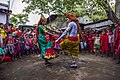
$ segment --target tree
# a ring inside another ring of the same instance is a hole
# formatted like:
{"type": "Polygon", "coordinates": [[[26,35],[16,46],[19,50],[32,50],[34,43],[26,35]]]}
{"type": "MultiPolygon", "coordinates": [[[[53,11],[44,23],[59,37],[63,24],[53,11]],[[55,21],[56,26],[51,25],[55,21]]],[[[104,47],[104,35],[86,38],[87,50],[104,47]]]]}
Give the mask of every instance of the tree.
{"type": "Polygon", "coordinates": [[[100,20],[108,18],[107,17],[107,15],[105,9],[100,5],[101,3],[104,4],[103,1],[104,0],[84,0],[82,3],[82,5],[80,5],[77,7],[81,9],[77,11],[81,12],[77,14],[83,14],[82,17],[83,15],[87,15],[94,21],[99,21],[100,20]]]}
{"type": "Polygon", "coordinates": [[[82,16],[87,15],[94,21],[96,21],[108,18],[109,17],[108,4],[106,4],[106,1],[108,0],[24,0],[22,1],[28,4],[28,5],[24,10],[27,14],[31,12],[37,14],[43,13],[51,15],[50,14],[50,12],[53,12],[61,15],[61,13],[59,11],[61,10],[65,12],[68,12],[76,14],[78,16],[82,16]]]}
{"type": "Polygon", "coordinates": [[[119,19],[120,19],[120,0],[116,0],[115,9],[115,11],[119,19]]]}
{"type": "Polygon", "coordinates": [[[82,16],[87,15],[89,16],[94,20],[106,18],[107,16],[103,7],[102,9],[101,6],[98,4],[100,3],[105,0],[23,0],[23,2],[30,4],[23,10],[27,13],[28,13],[32,12],[36,14],[37,12],[37,14],[44,13],[49,14],[50,12],[54,12],[58,14],[62,14],[58,11],[61,10],[67,12],[73,13],[77,15],[78,16],[82,16]],[[93,17],[95,14],[96,17],[93,17]],[[96,15],[98,15],[98,18],[97,16],[96,15]]]}
{"type": "Polygon", "coordinates": [[[75,12],[78,10],[75,10],[77,4],[78,5],[82,4],[83,3],[81,2],[85,0],[24,0],[22,1],[29,4],[24,10],[25,12],[30,13],[32,11],[34,13],[39,13],[37,14],[41,13],[45,13],[48,14],[50,12],[58,12],[59,10],[63,10],[69,12],[67,11],[71,12],[75,12]]]}
{"type": "Polygon", "coordinates": [[[108,1],[110,0],[104,0],[104,2],[103,0],[101,4],[98,0],[100,7],[101,5],[106,12],[108,19],[112,20],[114,23],[119,23],[120,22],[117,16],[114,11],[111,7],[108,1]]]}
{"type": "Polygon", "coordinates": [[[26,14],[13,14],[11,18],[10,17],[11,24],[12,22],[15,26],[20,25],[22,25],[26,23],[27,22],[29,22],[28,17],[28,15],[26,14]]]}

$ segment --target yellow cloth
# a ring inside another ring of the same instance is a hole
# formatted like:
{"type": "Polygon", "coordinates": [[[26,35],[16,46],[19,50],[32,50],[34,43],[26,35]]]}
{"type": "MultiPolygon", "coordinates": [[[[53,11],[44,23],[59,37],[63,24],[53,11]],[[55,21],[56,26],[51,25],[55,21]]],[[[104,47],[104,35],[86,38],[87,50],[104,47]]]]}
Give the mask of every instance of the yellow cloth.
{"type": "Polygon", "coordinates": [[[73,58],[77,58],[78,57],[79,47],[79,41],[72,41],[68,39],[65,39],[64,41],[60,43],[60,48],[64,50],[69,54],[67,55],[71,55],[73,58]]]}
{"type": "Polygon", "coordinates": [[[2,28],[0,28],[0,34],[1,34],[3,39],[5,39],[7,36],[7,34],[6,34],[4,29],[2,28]]]}
{"type": "Polygon", "coordinates": [[[77,37],[78,35],[78,40],[80,43],[80,35],[78,33],[77,37]]]}

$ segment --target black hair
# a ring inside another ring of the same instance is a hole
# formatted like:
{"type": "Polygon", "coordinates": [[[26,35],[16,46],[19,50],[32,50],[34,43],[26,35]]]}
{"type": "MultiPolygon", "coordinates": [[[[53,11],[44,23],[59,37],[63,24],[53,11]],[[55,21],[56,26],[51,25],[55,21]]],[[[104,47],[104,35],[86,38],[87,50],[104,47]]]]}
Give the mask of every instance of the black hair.
{"type": "Polygon", "coordinates": [[[0,25],[3,25],[3,23],[0,23],[0,25]]]}

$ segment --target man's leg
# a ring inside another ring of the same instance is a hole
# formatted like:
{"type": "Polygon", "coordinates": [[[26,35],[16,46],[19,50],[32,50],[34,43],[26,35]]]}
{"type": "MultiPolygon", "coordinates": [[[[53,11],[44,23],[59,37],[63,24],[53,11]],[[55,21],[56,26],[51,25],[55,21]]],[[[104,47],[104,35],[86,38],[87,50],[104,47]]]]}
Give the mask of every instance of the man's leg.
{"type": "Polygon", "coordinates": [[[73,58],[71,55],[70,58],[72,61],[72,65],[71,63],[70,68],[77,68],[76,59],[77,58],[73,58]]]}

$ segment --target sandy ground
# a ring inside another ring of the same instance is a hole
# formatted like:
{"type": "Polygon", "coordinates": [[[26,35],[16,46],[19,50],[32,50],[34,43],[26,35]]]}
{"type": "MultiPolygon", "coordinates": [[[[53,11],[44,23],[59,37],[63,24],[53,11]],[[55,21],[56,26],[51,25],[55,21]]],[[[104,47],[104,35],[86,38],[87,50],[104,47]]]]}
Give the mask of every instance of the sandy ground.
{"type": "Polygon", "coordinates": [[[32,55],[24,56],[23,55],[22,59],[18,59],[17,61],[13,62],[8,62],[0,64],[0,80],[120,80],[120,64],[115,64],[115,61],[114,61],[110,58],[103,57],[97,56],[90,54],[80,54],[78,60],[77,59],[78,64],[78,68],[74,69],[69,67],[70,60],[68,56],[62,54],[57,58],[49,61],[52,62],[52,65],[48,66],[46,66],[45,67],[44,62],[41,58],[37,58],[32,55]]]}

